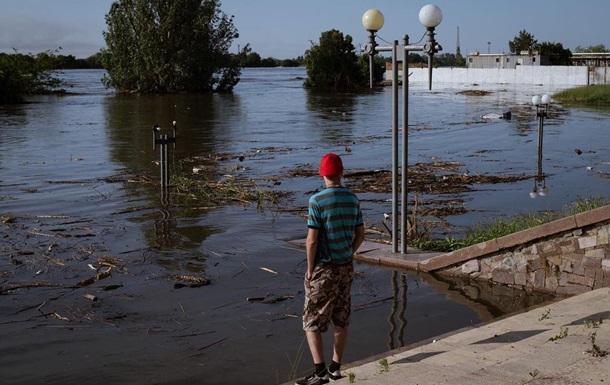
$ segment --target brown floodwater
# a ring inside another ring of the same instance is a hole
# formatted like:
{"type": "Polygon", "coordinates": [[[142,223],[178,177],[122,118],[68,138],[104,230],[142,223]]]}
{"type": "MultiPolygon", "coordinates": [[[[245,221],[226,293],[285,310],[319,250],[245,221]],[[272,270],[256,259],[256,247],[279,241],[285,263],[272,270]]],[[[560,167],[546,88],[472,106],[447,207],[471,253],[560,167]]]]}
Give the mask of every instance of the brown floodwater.
{"type": "MultiPolygon", "coordinates": [[[[232,95],[115,95],[100,86],[101,71],[67,71],[74,95],[37,97],[25,105],[0,106],[0,334],[0,369],[3,384],[132,383],[136,384],[221,383],[263,384],[284,382],[309,370],[311,361],[301,327],[305,252],[289,242],[305,237],[306,225],[302,215],[310,194],[322,185],[318,177],[295,176],[293,170],[314,168],[321,155],[332,150],[342,155],[348,171],[390,169],[389,89],[362,95],[316,95],[301,88],[304,69],[249,69],[232,95]],[[222,153],[222,161],[212,164],[224,178],[253,178],[264,188],[292,192],[282,205],[228,204],[209,208],[193,200],[160,200],[158,149],[152,150],[152,125],[157,124],[167,131],[174,119],[178,126],[176,147],[169,150],[171,173],[177,173],[185,159],[206,159],[222,153]],[[210,285],[192,287],[189,277],[206,277],[210,285]]],[[[345,361],[352,362],[543,303],[550,297],[508,288],[358,264],[353,291],[354,314],[345,361]]],[[[409,162],[457,162],[463,174],[534,174],[537,169],[535,113],[526,105],[529,91],[498,88],[489,96],[475,98],[444,87],[429,93],[415,84],[410,109],[409,162]],[[516,112],[512,121],[481,119],[483,114],[513,108],[516,112]]],[[[545,126],[544,166],[549,194],[530,199],[533,180],[480,186],[455,194],[426,194],[423,198],[459,200],[467,213],[441,218],[453,226],[452,234],[487,217],[558,208],[577,198],[605,194],[608,184],[609,111],[555,107],[545,126]]],[[[390,205],[385,193],[361,193],[366,225],[379,227],[390,205]]]]}

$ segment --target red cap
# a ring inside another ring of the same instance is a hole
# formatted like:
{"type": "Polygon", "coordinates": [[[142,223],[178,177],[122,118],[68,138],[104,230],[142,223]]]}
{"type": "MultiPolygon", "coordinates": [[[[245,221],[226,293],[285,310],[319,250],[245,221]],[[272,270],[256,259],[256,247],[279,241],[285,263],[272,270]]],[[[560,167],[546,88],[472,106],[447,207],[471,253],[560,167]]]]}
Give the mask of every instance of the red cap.
{"type": "Polygon", "coordinates": [[[337,154],[329,153],[322,157],[320,164],[319,172],[320,176],[333,176],[340,175],[343,170],[343,166],[341,158],[337,154]]]}

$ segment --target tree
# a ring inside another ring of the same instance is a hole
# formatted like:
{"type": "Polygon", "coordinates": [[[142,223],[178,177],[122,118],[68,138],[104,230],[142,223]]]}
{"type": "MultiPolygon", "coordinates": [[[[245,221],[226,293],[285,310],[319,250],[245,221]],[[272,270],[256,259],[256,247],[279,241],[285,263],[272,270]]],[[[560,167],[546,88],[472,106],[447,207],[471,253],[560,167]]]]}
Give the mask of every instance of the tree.
{"type": "Polygon", "coordinates": [[[57,58],[56,51],[47,51],[34,55],[30,54],[26,55],[20,54],[15,50],[15,54],[0,53],[0,104],[8,104],[21,103],[25,101],[25,96],[29,94],[46,93],[56,90],[63,82],[54,75],[53,71],[57,64],[57,58]]]}
{"type": "Polygon", "coordinates": [[[566,66],[571,65],[571,60],[572,54],[569,49],[564,49],[562,44],[560,43],[543,42],[535,45],[534,49],[538,51],[540,55],[544,55],[549,57],[549,65],[562,65],[566,66]]]}
{"type": "Polygon", "coordinates": [[[354,47],[352,43],[352,38],[349,34],[344,37],[343,33],[334,29],[322,33],[318,44],[311,42],[311,48],[305,52],[305,60],[308,78],[305,82],[305,86],[309,88],[326,89],[331,89],[335,91],[341,91],[350,90],[363,81],[362,71],[358,65],[354,47]]]}
{"type": "Polygon", "coordinates": [[[238,32],[233,24],[233,16],[229,17],[221,11],[219,0],[118,0],[113,2],[106,18],[108,30],[103,33],[107,46],[102,52],[102,62],[108,74],[103,80],[106,87],[113,87],[120,91],[161,92],[190,92],[231,91],[238,82],[244,57],[250,48],[246,45],[237,56],[229,54],[229,49],[233,40],[238,37],[238,32]]]}
{"type": "Polygon", "coordinates": [[[251,52],[246,55],[244,65],[242,66],[247,67],[260,67],[261,61],[261,56],[257,53],[255,52],[251,52]]]}
{"type": "Polygon", "coordinates": [[[519,53],[522,51],[529,51],[533,49],[533,46],[537,44],[537,41],[532,34],[529,33],[524,30],[521,30],[518,35],[513,40],[508,42],[510,52],[515,53],[519,53]]]}
{"type": "MultiPolygon", "coordinates": [[[[384,58],[376,54],[373,64],[373,79],[374,83],[378,83],[382,80],[384,75],[386,71],[386,62],[384,58]]],[[[360,69],[362,79],[366,81],[370,81],[370,72],[369,68],[370,62],[370,58],[368,54],[363,54],[358,57],[358,65],[360,69]]]]}
{"type": "Polygon", "coordinates": [[[600,44],[598,45],[594,45],[586,47],[577,46],[574,51],[574,52],[579,53],[603,53],[610,52],[610,50],[607,49],[604,44],[600,44]]]}

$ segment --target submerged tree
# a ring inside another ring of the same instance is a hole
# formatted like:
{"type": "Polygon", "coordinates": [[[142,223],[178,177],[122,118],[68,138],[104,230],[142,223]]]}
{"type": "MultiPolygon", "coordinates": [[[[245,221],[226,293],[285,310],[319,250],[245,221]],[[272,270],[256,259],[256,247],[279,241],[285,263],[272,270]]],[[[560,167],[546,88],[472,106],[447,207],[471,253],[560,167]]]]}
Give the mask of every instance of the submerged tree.
{"type": "Polygon", "coordinates": [[[107,87],[113,87],[120,91],[161,92],[188,92],[231,91],[238,82],[244,57],[249,49],[247,44],[238,55],[229,54],[229,49],[234,39],[238,37],[238,32],[233,24],[233,16],[228,16],[220,10],[220,0],[118,0],[113,2],[106,18],[108,30],[103,33],[108,48],[102,49],[102,62],[109,75],[102,80],[107,87]]]}
{"type": "MultiPolygon", "coordinates": [[[[363,83],[365,71],[360,67],[350,34],[345,36],[339,31],[334,29],[322,33],[318,45],[312,42],[312,46],[305,54],[305,61],[308,77],[304,85],[309,88],[326,89],[331,89],[335,91],[343,91],[352,89],[358,85],[363,83]]],[[[366,79],[368,82],[368,75],[366,79]]],[[[368,66],[368,60],[366,64],[368,66]]]]}
{"type": "Polygon", "coordinates": [[[25,102],[25,95],[45,93],[56,91],[58,87],[62,85],[62,81],[58,78],[54,72],[57,64],[57,51],[48,51],[42,52],[36,55],[29,54],[25,55],[19,53],[15,50],[13,54],[0,53],[0,104],[11,104],[25,102]]]}

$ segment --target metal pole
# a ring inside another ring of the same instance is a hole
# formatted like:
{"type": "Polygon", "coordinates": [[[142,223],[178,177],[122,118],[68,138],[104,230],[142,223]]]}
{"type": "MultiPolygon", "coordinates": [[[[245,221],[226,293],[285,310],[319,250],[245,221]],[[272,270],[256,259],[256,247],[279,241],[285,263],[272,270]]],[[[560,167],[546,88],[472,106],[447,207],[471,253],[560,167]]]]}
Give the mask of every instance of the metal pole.
{"type": "Polygon", "coordinates": [[[164,137],[164,151],[165,165],[164,163],[165,171],[164,173],[165,179],[164,181],[166,196],[168,192],[169,182],[169,144],[168,137],[166,134],[164,137]]]}
{"type": "Polygon", "coordinates": [[[408,201],[408,117],[408,95],[409,81],[408,77],[409,57],[408,59],[409,52],[406,48],[409,43],[409,35],[404,36],[402,79],[402,97],[403,101],[402,122],[402,160],[401,197],[401,253],[406,254],[407,250],[408,210],[407,211],[408,201]]]}
{"type": "Polygon", "coordinates": [[[543,141],[543,121],[545,113],[545,111],[542,111],[537,105],[537,114],[539,119],[538,140],[538,151],[540,155],[542,151],[543,141]]]}
{"type": "Polygon", "coordinates": [[[161,193],[162,197],[166,196],[165,195],[165,183],[166,179],[165,174],[166,170],[165,165],[167,163],[166,154],[166,135],[161,135],[160,138],[160,159],[161,193]]]}
{"type": "Polygon", "coordinates": [[[392,47],[392,143],[392,225],[392,253],[398,253],[398,78],[397,51],[398,41],[394,39],[392,47]]]}
{"type": "Polygon", "coordinates": [[[375,37],[375,31],[370,30],[369,33],[369,45],[371,50],[369,56],[369,71],[370,89],[374,88],[373,87],[374,79],[374,57],[376,44],[375,37]]]}

